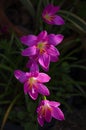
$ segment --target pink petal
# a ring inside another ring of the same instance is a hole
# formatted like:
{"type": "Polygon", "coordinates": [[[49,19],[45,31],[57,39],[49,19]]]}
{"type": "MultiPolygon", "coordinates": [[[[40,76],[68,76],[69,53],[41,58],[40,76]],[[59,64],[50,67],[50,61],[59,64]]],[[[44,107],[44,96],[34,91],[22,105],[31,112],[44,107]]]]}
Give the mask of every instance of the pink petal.
{"type": "Polygon", "coordinates": [[[52,6],[51,11],[51,13],[52,15],[59,11],[60,7],[58,6],[52,6]]]}
{"type": "Polygon", "coordinates": [[[25,82],[24,87],[24,93],[27,94],[28,93],[28,89],[29,85],[28,82],[25,82]]]}
{"type": "Polygon", "coordinates": [[[55,101],[49,101],[49,105],[52,106],[56,107],[60,106],[60,103],[55,101]]]}
{"type": "Polygon", "coordinates": [[[43,68],[48,69],[49,68],[50,60],[50,56],[48,54],[44,53],[44,54],[40,56],[38,62],[39,60],[39,63],[43,68]]]}
{"type": "Polygon", "coordinates": [[[47,95],[46,96],[50,95],[50,93],[48,89],[45,85],[38,83],[38,92],[43,95],[47,95]]]}
{"type": "Polygon", "coordinates": [[[43,11],[43,14],[50,13],[50,14],[54,14],[61,8],[58,6],[54,6],[51,4],[50,4],[46,6],[43,11]]]}
{"type": "Polygon", "coordinates": [[[42,16],[44,17],[46,14],[51,12],[51,8],[53,8],[53,6],[54,5],[50,4],[46,6],[43,11],[42,16]]]}
{"type": "Polygon", "coordinates": [[[64,115],[60,108],[52,107],[53,108],[52,113],[52,117],[53,117],[58,120],[64,120],[64,115]]]}
{"type": "Polygon", "coordinates": [[[36,47],[34,46],[27,48],[22,51],[21,55],[24,56],[31,56],[36,54],[36,47]]]}
{"type": "Polygon", "coordinates": [[[29,75],[29,73],[26,73],[20,70],[16,70],[15,72],[14,70],[14,74],[16,78],[17,79],[22,83],[23,83],[28,79],[29,75]]]}
{"type": "Polygon", "coordinates": [[[47,82],[51,79],[50,76],[46,75],[48,74],[43,73],[39,73],[37,79],[38,81],[42,83],[47,82]]]}
{"type": "Polygon", "coordinates": [[[57,62],[59,59],[59,57],[57,56],[50,55],[50,61],[55,62],[57,62]]]}
{"type": "Polygon", "coordinates": [[[55,34],[52,34],[48,35],[48,37],[49,41],[48,39],[49,43],[50,44],[51,44],[55,46],[62,42],[62,41],[64,37],[64,36],[60,34],[56,35],[55,34]]]}
{"type": "Polygon", "coordinates": [[[20,70],[16,70],[15,69],[14,74],[16,78],[17,79],[18,79],[23,75],[26,73],[20,70]]]}
{"type": "Polygon", "coordinates": [[[38,96],[38,93],[34,88],[33,86],[31,90],[30,88],[28,91],[28,93],[33,100],[36,100],[38,96]]]}
{"type": "Polygon", "coordinates": [[[31,60],[30,59],[26,65],[27,68],[30,68],[30,72],[39,72],[39,67],[36,61],[31,60]]]}
{"type": "Polygon", "coordinates": [[[25,36],[22,36],[20,39],[20,41],[24,44],[28,46],[32,46],[36,44],[37,37],[34,35],[29,35],[25,36]]]}
{"type": "Polygon", "coordinates": [[[58,61],[59,58],[58,57],[60,54],[58,50],[57,51],[57,47],[56,49],[52,44],[49,49],[47,51],[50,57],[50,61],[54,62],[58,61]]]}
{"type": "Polygon", "coordinates": [[[48,122],[50,122],[52,118],[51,111],[50,107],[49,109],[48,107],[45,112],[45,120],[48,122]]]}
{"type": "Polygon", "coordinates": [[[49,55],[54,56],[59,56],[60,54],[58,50],[57,51],[57,47],[56,49],[52,44],[47,51],[49,55]]]}
{"type": "Polygon", "coordinates": [[[47,31],[43,31],[38,35],[37,40],[40,41],[46,38],[47,36],[47,31]]]}
{"type": "Polygon", "coordinates": [[[63,25],[65,23],[62,17],[61,17],[57,15],[56,14],[53,20],[53,24],[58,25],[63,25]]]}
{"type": "Polygon", "coordinates": [[[39,116],[38,115],[37,121],[38,119],[38,122],[42,128],[43,124],[44,126],[44,118],[43,118],[39,116]]]}

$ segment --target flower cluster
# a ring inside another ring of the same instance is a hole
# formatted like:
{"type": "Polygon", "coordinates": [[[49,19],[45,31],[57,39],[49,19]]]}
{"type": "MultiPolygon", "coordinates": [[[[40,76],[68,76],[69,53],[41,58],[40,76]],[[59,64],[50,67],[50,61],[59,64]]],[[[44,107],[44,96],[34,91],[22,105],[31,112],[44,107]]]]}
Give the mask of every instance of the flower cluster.
{"type": "MultiPolygon", "coordinates": [[[[20,39],[21,43],[27,46],[27,48],[22,51],[21,54],[23,56],[27,56],[29,60],[28,61],[26,65],[27,68],[29,68],[29,72],[24,72],[20,70],[15,70],[14,73],[15,77],[22,83],[24,84],[24,93],[27,94],[31,97],[31,99],[35,100],[38,98],[38,94],[42,95],[42,97],[44,97],[42,101],[40,101],[37,111],[38,119],[37,117],[38,122],[42,127],[44,123],[44,121],[49,122],[51,121],[52,117],[59,120],[63,120],[64,119],[64,115],[60,108],[59,109],[60,103],[58,102],[46,100],[48,99],[45,97],[50,95],[50,91],[49,90],[44,83],[49,82],[51,78],[50,77],[50,76],[45,73],[40,72],[39,68],[39,64],[41,66],[44,71],[48,71],[49,69],[50,62],[57,62],[59,59],[60,52],[58,50],[55,46],[61,43],[64,37],[62,34],[48,34],[46,30],[40,32],[37,36],[33,35],[22,36],[20,39]]],[[[56,25],[60,25],[64,24],[64,21],[60,16],[56,15],[56,13],[59,9],[59,7],[57,6],[53,6],[52,4],[48,4],[50,5],[46,6],[44,10],[43,9],[42,17],[45,23],[46,22],[47,24],[56,25]]]]}

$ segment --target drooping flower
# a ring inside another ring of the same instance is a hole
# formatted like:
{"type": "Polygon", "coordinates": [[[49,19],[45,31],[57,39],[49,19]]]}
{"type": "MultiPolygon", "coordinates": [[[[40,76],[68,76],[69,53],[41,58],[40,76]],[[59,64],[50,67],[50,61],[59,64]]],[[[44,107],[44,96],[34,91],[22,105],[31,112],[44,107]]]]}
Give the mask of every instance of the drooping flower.
{"type": "Polygon", "coordinates": [[[62,17],[58,15],[56,15],[56,12],[58,12],[60,8],[59,6],[55,6],[51,4],[50,4],[46,6],[43,11],[42,16],[42,17],[47,24],[56,25],[63,25],[64,23],[64,21],[62,17]]]}
{"type": "Polygon", "coordinates": [[[42,126],[44,125],[44,121],[49,122],[51,121],[52,117],[58,120],[64,120],[64,115],[60,108],[59,109],[60,103],[58,102],[46,100],[42,100],[39,105],[37,109],[37,113],[38,117],[37,119],[39,124],[42,126]]]}
{"type": "Polygon", "coordinates": [[[35,61],[36,65],[39,63],[42,67],[44,70],[48,70],[49,68],[50,61],[55,62],[57,61],[60,54],[56,47],[55,46],[59,44],[63,39],[63,35],[59,34],[55,35],[56,34],[49,34],[48,36],[47,31],[43,31],[37,36],[33,35],[29,35],[21,37],[21,39],[20,39],[22,43],[28,46],[28,48],[27,48],[24,50],[23,50],[21,54],[24,56],[28,56],[30,59],[35,61]]]}
{"type": "Polygon", "coordinates": [[[22,83],[24,83],[24,92],[25,94],[29,94],[30,97],[34,100],[36,100],[38,96],[38,93],[40,93],[40,94],[48,96],[50,93],[48,89],[43,83],[45,83],[49,81],[50,79],[50,78],[47,74],[43,73],[36,72],[38,73],[34,72],[24,72],[20,70],[15,70],[14,74],[16,78],[17,79],[22,83]]]}

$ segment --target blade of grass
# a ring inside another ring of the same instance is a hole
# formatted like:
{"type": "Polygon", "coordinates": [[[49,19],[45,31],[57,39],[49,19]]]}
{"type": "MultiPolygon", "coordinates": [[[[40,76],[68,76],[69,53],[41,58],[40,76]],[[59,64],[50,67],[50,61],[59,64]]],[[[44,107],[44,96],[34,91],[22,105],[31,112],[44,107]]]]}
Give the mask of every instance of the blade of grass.
{"type": "MultiPolygon", "coordinates": [[[[10,64],[14,69],[15,67],[15,66],[11,60],[7,57],[5,56],[7,55],[1,54],[0,55],[1,59],[2,58],[9,63],[10,63],[10,64]]],[[[3,62],[4,62],[4,61],[3,60],[3,62]]],[[[2,64],[3,64],[3,63],[2,62],[2,64]]]]}
{"type": "Polygon", "coordinates": [[[59,12],[68,21],[74,25],[78,30],[77,30],[80,34],[81,32],[86,33],[86,22],[81,18],[73,13],[64,10],[61,10],[59,12]],[[81,30],[79,31],[79,30],[81,30]],[[80,31],[82,31],[80,32],[80,31]]]}
{"type": "Polygon", "coordinates": [[[25,7],[26,7],[33,19],[34,19],[35,15],[35,11],[33,6],[30,0],[20,0],[25,7]]]}
{"type": "Polygon", "coordinates": [[[7,66],[3,64],[0,64],[0,69],[3,69],[12,73],[13,71],[13,69],[12,68],[7,66]]]}
{"type": "Polygon", "coordinates": [[[4,126],[6,122],[10,112],[12,108],[18,99],[21,95],[21,92],[20,94],[16,96],[9,106],[3,118],[3,120],[1,126],[1,130],[3,130],[4,126]]]}

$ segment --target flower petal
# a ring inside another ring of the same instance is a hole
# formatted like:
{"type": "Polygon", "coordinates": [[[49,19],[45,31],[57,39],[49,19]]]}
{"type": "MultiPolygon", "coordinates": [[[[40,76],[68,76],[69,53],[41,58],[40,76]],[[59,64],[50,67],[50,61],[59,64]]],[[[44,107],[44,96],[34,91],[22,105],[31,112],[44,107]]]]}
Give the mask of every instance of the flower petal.
{"type": "Polygon", "coordinates": [[[47,51],[50,57],[50,61],[54,62],[58,61],[58,57],[60,54],[58,50],[57,51],[57,47],[56,49],[52,44],[49,49],[47,51]]]}
{"type": "Polygon", "coordinates": [[[64,115],[60,108],[52,107],[53,108],[52,112],[52,116],[56,119],[60,120],[64,120],[64,115]]]}
{"type": "Polygon", "coordinates": [[[50,55],[50,61],[55,62],[57,62],[59,59],[59,57],[57,56],[50,55]]]}
{"type": "Polygon", "coordinates": [[[28,93],[28,89],[29,85],[28,82],[25,82],[24,87],[24,93],[27,94],[28,93]]]}
{"type": "Polygon", "coordinates": [[[43,31],[38,35],[37,40],[40,41],[46,38],[47,38],[47,31],[43,31]]]}
{"type": "Polygon", "coordinates": [[[45,13],[54,14],[58,11],[59,11],[60,7],[58,6],[53,6],[52,4],[48,4],[50,5],[47,5],[44,9],[42,14],[45,15],[47,14],[45,13]]]}
{"type": "Polygon", "coordinates": [[[56,107],[60,106],[60,102],[53,101],[49,101],[49,105],[52,106],[56,107]]]}
{"type": "Polygon", "coordinates": [[[59,56],[60,54],[58,50],[57,51],[57,47],[56,49],[52,44],[47,51],[49,55],[54,56],[59,56]]]}
{"type": "Polygon", "coordinates": [[[43,124],[44,126],[44,118],[40,117],[40,114],[37,118],[38,122],[42,128],[43,124]]]}
{"type": "Polygon", "coordinates": [[[55,46],[62,42],[62,41],[64,37],[62,34],[56,34],[58,35],[53,34],[49,34],[48,37],[49,41],[48,39],[49,44],[51,44],[55,46]]]}
{"type": "Polygon", "coordinates": [[[46,75],[48,74],[43,73],[39,73],[37,79],[38,81],[42,83],[47,82],[51,79],[50,76],[46,75]]]}
{"type": "Polygon", "coordinates": [[[46,111],[45,112],[45,120],[48,122],[50,122],[52,118],[51,111],[51,109],[47,107],[46,111]]]}
{"type": "Polygon", "coordinates": [[[30,68],[30,72],[39,72],[39,67],[36,61],[35,60],[33,61],[34,60],[29,60],[27,64],[26,65],[27,68],[30,68]]]}
{"type": "Polygon", "coordinates": [[[38,91],[37,93],[36,88],[35,90],[33,86],[31,90],[30,88],[28,91],[28,93],[33,100],[36,100],[38,96],[38,91]]]}
{"type": "Polygon", "coordinates": [[[29,75],[29,73],[26,73],[20,70],[16,70],[15,69],[14,74],[16,78],[17,79],[22,83],[23,83],[28,79],[29,75]]]}
{"type": "Polygon", "coordinates": [[[39,60],[38,60],[40,65],[45,69],[48,70],[50,62],[50,56],[48,54],[44,53],[43,55],[40,55],[39,60]]]}
{"type": "Polygon", "coordinates": [[[50,93],[48,89],[45,85],[38,83],[38,92],[43,95],[47,95],[46,96],[50,95],[50,93]]]}
{"type": "Polygon", "coordinates": [[[36,54],[36,47],[34,46],[27,48],[22,51],[21,55],[24,56],[31,56],[36,54]]]}
{"type": "Polygon", "coordinates": [[[24,44],[28,46],[32,46],[36,44],[37,37],[34,35],[29,35],[25,36],[22,36],[20,39],[20,41],[24,44]]]}
{"type": "Polygon", "coordinates": [[[62,17],[57,15],[55,15],[53,20],[53,24],[58,25],[63,25],[65,23],[62,17]]]}

